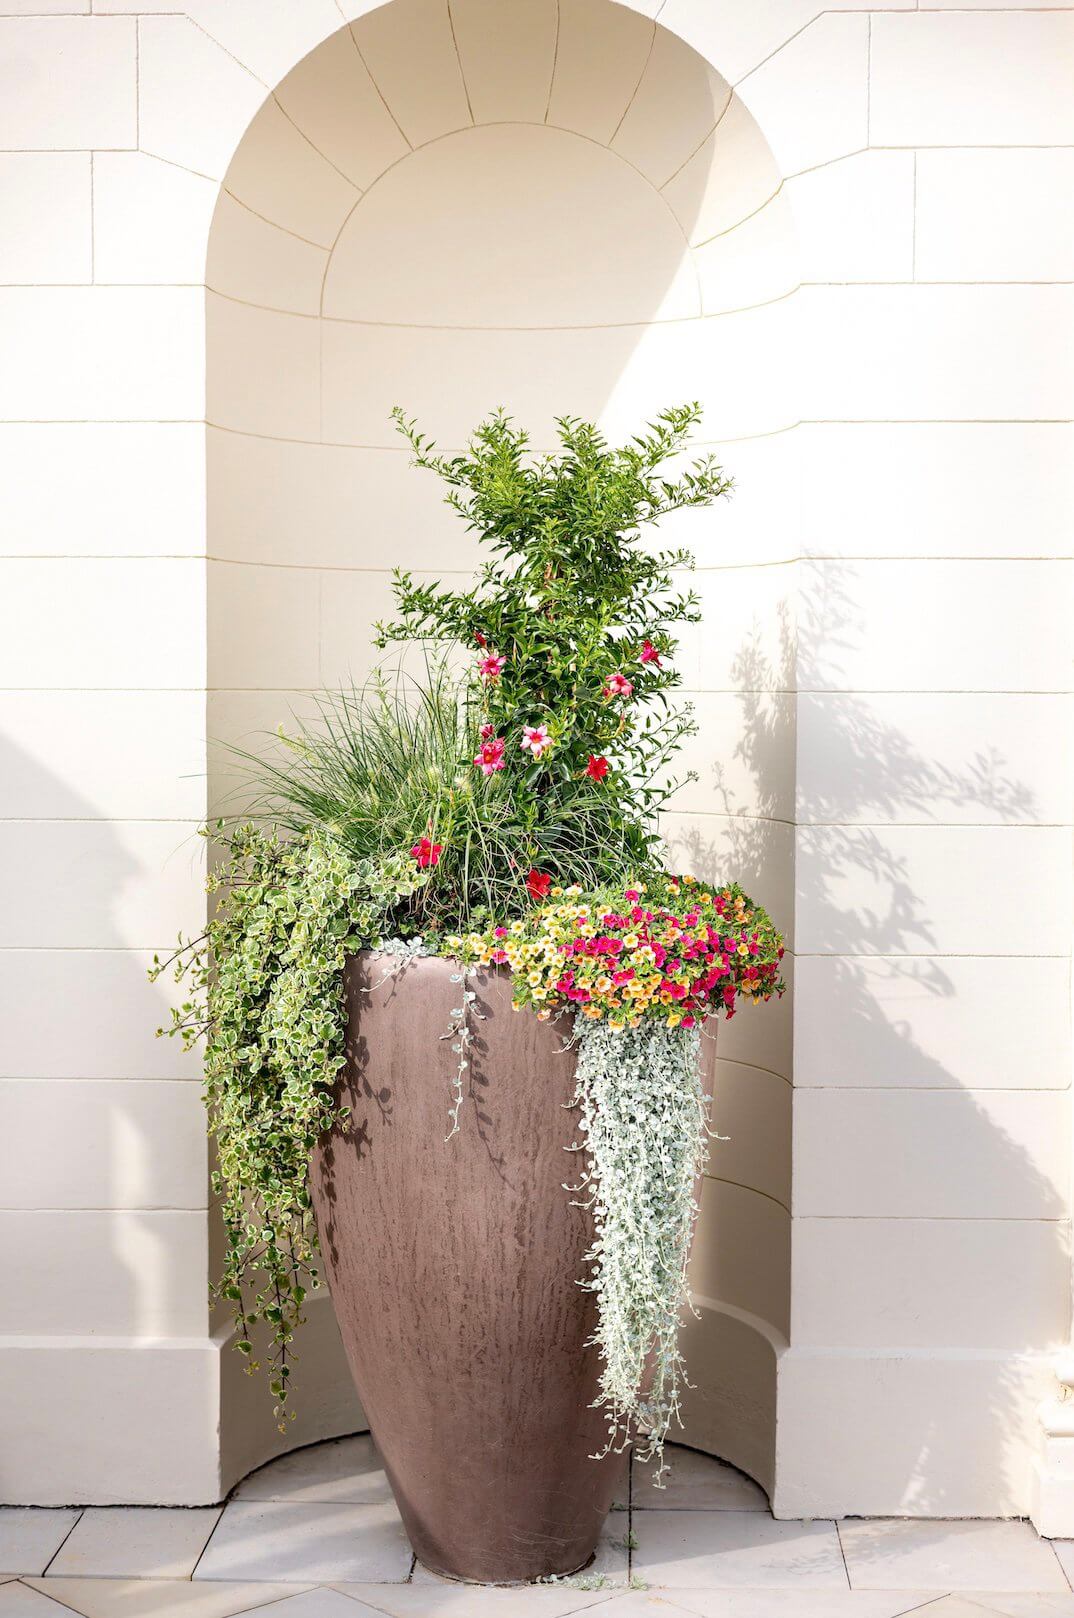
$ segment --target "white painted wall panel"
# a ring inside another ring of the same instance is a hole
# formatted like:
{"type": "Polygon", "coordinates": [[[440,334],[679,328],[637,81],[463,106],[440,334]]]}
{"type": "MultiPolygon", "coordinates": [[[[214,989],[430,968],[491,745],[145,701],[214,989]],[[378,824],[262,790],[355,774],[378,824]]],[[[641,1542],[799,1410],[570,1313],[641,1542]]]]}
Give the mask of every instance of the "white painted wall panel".
{"type": "Polygon", "coordinates": [[[193,556],[205,554],[205,514],[204,429],[195,423],[89,422],[0,423],[0,472],[6,489],[5,550],[10,556],[193,556]]]}
{"type": "Polygon", "coordinates": [[[1026,967],[1004,955],[966,958],[951,956],[876,957],[803,956],[794,963],[800,993],[794,1050],[795,1086],[900,1087],[922,1090],[950,1087],[1065,1090],[1069,1084],[1071,1025],[1069,961],[1064,957],[1038,958],[1026,967]]]}
{"type": "Polygon", "coordinates": [[[1067,1216],[1069,1192],[1069,1107],[1067,1095],[1041,1091],[936,1091],[812,1089],[799,1092],[795,1107],[793,1212],[798,1216],[882,1219],[916,1218],[1062,1220],[1067,1216]]]}
{"type": "Polygon", "coordinates": [[[0,100],[0,147],[9,151],[88,149],[92,147],[129,148],[137,145],[135,21],[116,17],[27,16],[0,19],[0,50],[4,63],[4,92],[0,100]]]}
{"type": "Polygon", "coordinates": [[[956,14],[923,10],[913,15],[876,15],[872,27],[870,140],[884,146],[1063,145],[1074,141],[1074,106],[1070,94],[1070,66],[1074,40],[1074,18],[1069,11],[1006,10],[991,12],[979,9],[956,14]]]}
{"type": "Polygon", "coordinates": [[[83,152],[0,152],[0,213],[5,223],[0,245],[0,284],[72,284],[92,280],[91,155],[83,152]],[[52,205],[42,205],[47,197],[52,205]]]}
{"type": "Polygon", "coordinates": [[[0,1080],[0,1204],[7,1209],[191,1209],[206,1206],[208,1184],[205,1116],[198,1085],[189,1082],[64,1080],[55,1079],[46,1086],[35,1080],[0,1080]],[[28,1154],[26,1144],[40,1134],[42,1121],[48,1121],[49,1152],[28,1154]]]}
{"type": "Polygon", "coordinates": [[[0,376],[0,421],[192,421],[203,416],[204,365],[202,296],[194,289],[91,287],[6,288],[0,291],[0,328],[6,360],[0,376]]]}
{"type": "Polygon", "coordinates": [[[869,1349],[879,1341],[902,1348],[996,1350],[1059,1347],[1066,1339],[1070,1323],[1066,1287],[1070,1264],[1069,1230],[1063,1221],[941,1218],[848,1219],[800,1217],[794,1225],[795,1309],[790,1333],[797,1347],[823,1346],[836,1341],[848,1348],[869,1349]]]}

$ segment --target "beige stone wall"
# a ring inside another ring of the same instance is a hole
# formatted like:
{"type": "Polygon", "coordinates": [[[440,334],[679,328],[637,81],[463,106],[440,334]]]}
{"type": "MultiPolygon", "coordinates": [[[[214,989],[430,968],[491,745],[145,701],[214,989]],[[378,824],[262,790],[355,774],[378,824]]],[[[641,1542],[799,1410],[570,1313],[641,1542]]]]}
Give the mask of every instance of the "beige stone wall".
{"type": "MultiPolygon", "coordinates": [[[[614,435],[663,402],[694,395],[738,489],[729,508],[675,524],[698,554],[706,620],[681,657],[702,726],[691,761],[700,773],[666,828],[676,863],[739,876],[786,923],[796,998],[721,1031],[718,1126],[693,1274],[701,1316],[687,1328],[697,1384],[686,1434],[760,1476],[780,1514],[1024,1512],[1053,1356],[1068,1332],[1070,349],[1071,10],[726,5],[692,0],[629,8],[593,0],[398,0],[380,9],[325,0],[192,0],[181,12],[100,0],[0,4],[1,444],[8,504],[0,594],[5,905],[0,923],[0,1090],[5,1111],[0,1227],[16,1265],[1,1320],[5,1435],[0,1496],[30,1500],[211,1500],[272,1443],[271,1424],[207,1320],[205,1153],[194,1065],[151,1034],[167,1003],[143,978],[146,957],[201,914],[199,819],[230,783],[209,738],[250,738],[326,684],[366,671],[369,623],[387,609],[387,568],[462,574],[474,553],[387,432],[386,410],[399,401],[450,447],[487,408],[505,402],[544,439],[554,410],[598,415],[614,435]]],[[[303,1437],[359,1422],[323,1308],[303,1437]]]]}

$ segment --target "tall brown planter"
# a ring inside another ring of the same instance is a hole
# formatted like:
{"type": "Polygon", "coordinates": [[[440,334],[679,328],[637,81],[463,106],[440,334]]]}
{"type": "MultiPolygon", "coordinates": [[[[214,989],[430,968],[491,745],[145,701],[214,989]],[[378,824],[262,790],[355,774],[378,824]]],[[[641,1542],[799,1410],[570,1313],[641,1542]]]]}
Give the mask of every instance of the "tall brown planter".
{"type": "Polygon", "coordinates": [[[590,1407],[598,1388],[599,1358],[586,1344],[595,1324],[594,1298],[578,1285],[592,1232],[591,1218],[562,1189],[579,1165],[564,1149],[577,1138],[573,1096],[575,1056],[562,1050],[564,1027],[512,1012],[509,979],[497,973],[475,976],[475,1037],[459,1133],[446,1142],[451,1079],[458,1059],[445,1035],[461,993],[450,962],[432,957],[405,962],[364,952],[347,967],[348,1059],[344,1085],[354,1128],[325,1140],[314,1158],[312,1188],[326,1271],[356,1385],[417,1556],[426,1567],[453,1577],[494,1583],[571,1573],[590,1560],[623,1467],[623,1457],[590,1458],[604,1445],[604,1418],[590,1407]]]}

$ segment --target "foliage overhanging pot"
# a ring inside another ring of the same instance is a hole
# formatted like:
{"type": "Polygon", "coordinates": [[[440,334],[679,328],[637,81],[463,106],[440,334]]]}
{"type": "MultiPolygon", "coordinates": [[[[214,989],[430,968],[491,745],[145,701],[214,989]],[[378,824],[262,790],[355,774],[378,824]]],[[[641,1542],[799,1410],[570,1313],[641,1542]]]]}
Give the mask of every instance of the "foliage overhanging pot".
{"type": "Polygon", "coordinates": [[[593,424],[560,418],[558,453],[532,456],[526,435],[499,411],[477,427],[465,456],[445,457],[397,411],[418,466],[435,472],[490,556],[473,586],[459,591],[395,575],[396,621],[377,626],[377,644],[421,640],[469,648],[471,667],[454,674],[435,658],[411,691],[384,682],[323,700],[318,721],[285,738],[283,760],[252,760],[262,821],[206,829],[223,846],[206,885],[216,901],[205,933],[153,967],[192,985],[169,1028],[189,1046],[205,1036],[205,1088],[226,1244],[216,1295],[234,1308],[237,1347],[254,1371],[263,1357],[281,1432],[292,1418],[292,1343],[324,1257],[353,1371],[416,1551],[427,1566],[453,1576],[501,1583],[575,1571],[592,1555],[628,1443],[639,1436],[654,1458],[678,1415],[684,1371],[676,1333],[708,1129],[702,1024],[783,992],[781,940],[769,917],[738,887],[668,873],[657,817],[676,785],[667,768],[696,723],[670,704],[677,625],[699,621],[700,602],[675,584],[691,553],[643,547],[642,527],[725,496],[731,485],[710,455],[666,478],[661,469],[684,449],[700,412],[693,404],[662,412],[646,431],[613,450],[593,424]]]}
{"type": "Polygon", "coordinates": [[[579,1118],[572,1107],[576,1054],[562,1049],[567,1020],[549,1024],[511,1011],[511,981],[503,974],[473,975],[479,1025],[458,1132],[445,1143],[445,1101],[454,1061],[442,1036],[458,994],[451,961],[430,957],[406,962],[364,952],[347,966],[348,1056],[343,1099],[352,1110],[352,1130],[334,1132],[316,1152],[311,1180],[323,1258],[353,1375],[414,1549],[425,1566],[457,1578],[503,1583],[575,1571],[591,1557],[623,1466],[622,1456],[591,1457],[605,1445],[605,1420],[592,1406],[599,1378],[598,1357],[585,1346],[596,1324],[594,1296],[577,1285],[593,1233],[591,1216],[564,1193],[579,1118]]]}

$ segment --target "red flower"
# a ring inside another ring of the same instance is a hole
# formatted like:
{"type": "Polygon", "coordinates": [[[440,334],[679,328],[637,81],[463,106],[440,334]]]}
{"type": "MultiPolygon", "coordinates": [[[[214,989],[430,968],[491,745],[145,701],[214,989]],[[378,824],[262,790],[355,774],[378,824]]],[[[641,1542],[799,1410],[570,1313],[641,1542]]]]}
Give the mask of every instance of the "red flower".
{"type": "Polygon", "coordinates": [[[487,640],[481,632],[475,630],[475,635],[474,637],[477,645],[482,648],[487,647],[487,640]]]}
{"type": "Polygon", "coordinates": [[[527,889],[531,897],[536,900],[543,900],[549,895],[552,879],[550,875],[541,873],[533,867],[527,875],[526,882],[527,889]]]}
{"type": "Polygon", "coordinates": [[[483,742],[489,741],[494,735],[495,726],[491,723],[486,723],[481,726],[480,731],[480,737],[483,742]]]}
{"type": "Polygon", "coordinates": [[[657,667],[661,667],[661,659],[659,654],[652,644],[650,640],[645,639],[643,643],[640,655],[640,661],[643,665],[649,663],[654,663],[657,667]]]}
{"type": "Polygon", "coordinates": [[[432,843],[428,837],[422,836],[416,845],[411,848],[410,852],[420,868],[435,867],[439,860],[443,845],[436,843],[432,843]]]}
{"type": "Polygon", "coordinates": [[[585,773],[595,781],[599,782],[603,780],[608,770],[608,763],[605,757],[590,755],[585,773]]]}

